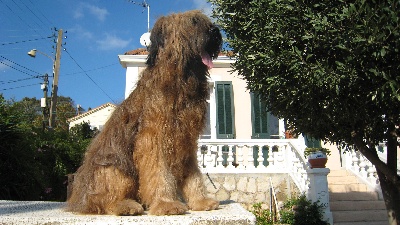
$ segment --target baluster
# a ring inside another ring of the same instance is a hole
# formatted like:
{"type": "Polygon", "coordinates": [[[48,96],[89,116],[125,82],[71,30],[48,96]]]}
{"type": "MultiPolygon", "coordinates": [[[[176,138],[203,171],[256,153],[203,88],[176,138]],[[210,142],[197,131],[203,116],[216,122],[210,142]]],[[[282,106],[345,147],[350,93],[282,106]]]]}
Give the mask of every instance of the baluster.
{"type": "Polygon", "coordinates": [[[214,167],[213,162],[212,164],[213,160],[212,151],[212,146],[210,146],[207,150],[205,159],[206,163],[204,164],[206,164],[206,168],[210,168],[214,167]]]}
{"type": "Polygon", "coordinates": [[[298,158],[294,156],[293,157],[292,161],[293,163],[293,168],[292,166],[294,174],[297,174],[299,171],[299,162],[300,162],[298,158]]]}
{"type": "Polygon", "coordinates": [[[357,153],[355,151],[351,151],[352,157],[352,168],[354,172],[358,173],[359,171],[359,167],[358,163],[359,159],[358,160],[357,153]]]}
{"type": "Polygon", "coordinates": [[[268,167],[273,167],[274,165],[274,159],[275,161],[274,157],[274,153],[272,149],[272,146],[268,146],[268,160],[267,158],[268,163],[268,167]]]}
{"type": "Polygon", "coordinates": [[[283,157],[285,150],[284,152],[285,148],[284,150],[283,146],[279,146],[275,145],[275,147],[276,147],[278,151],[277,152],[276,163],[278,163],[278,164],[283,162],[284,158],[284,155],[283,157]]]}
{"type": "Polygon", "coordinates": [[[238,170],[239,169],[244,169],[243,160],[244,162],[243,153],[243,145],[238,145],[237,147],[236,154],[238,167],[237,165],[238,170]]]}
{"type": "Polygon", "coordinates": [[[223,161],[223,153],[222,148],[223,150],[223,145],[218,145],[217,148],[217,166],[215,167],[222,169],[224,168],[223,161]]]}
{"type": "Polygon", "coordinates": [[[236,168],[233,165],[234,160],[233,153],[233,145],[228,145],[228,153],[227,164],[227,168],[231,168],[229,169],[236,168]]]}
{"type": "Polygon", "coordinates": [[[263,149],[264,146],[263,145],[259,145],[258,150],[258,156],[257,160],[258,164],[257,169],[264,168],[265,168],[264,164],[263,149]]]}
{"type": "Polygon", "coordinates": [[[368,171],[367,169],[368,175],[368,179],[371,183],[376,184],[378,183],[378,179],[375,176],[376,170],[374,166],[370,161],[367,161],[368,171]]]}
{"type": "Polygon", "coordinates": [[[203,161],[202,146],[200,145],[198,145],[197,156],[198,166],[201,168],[203,168],[204,164],[203,161]]]}
{"type": "Polygon", "coordinates": [[[253,152],[254,146],[252,145],[250,146],[246,146],[248,147],[247,156],[247,160],[248,164],[246,165],[246,169],[253,169],[255,168],[254,163],[253,152]]]}
{"type": "Polygon", "coordinates": [[[366,178],[367,178],[366,163],[366,159],[362,156],[360,156],[360,161],[359,165],[360,169],[359,174],[360,172],[361,177],[366,178]]]}

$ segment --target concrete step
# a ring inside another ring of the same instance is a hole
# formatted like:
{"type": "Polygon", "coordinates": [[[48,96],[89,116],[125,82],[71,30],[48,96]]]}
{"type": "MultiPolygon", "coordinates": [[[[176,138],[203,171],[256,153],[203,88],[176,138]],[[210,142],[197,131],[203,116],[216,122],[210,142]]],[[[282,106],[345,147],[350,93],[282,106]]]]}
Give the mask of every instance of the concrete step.
{"type": "Polygon", "coordinates": [[[386,221],[387,224],[387,214],[386,210],[365,210],[363,211],[336,211],[332,212],[333,218],[334,223],[345,222],[363,222],[382,221],[386,221]]]}
{"type": "Polygon", "coordinates": [[[339,176],[342,177],[350,175],[348,174],[350,173],[343,169],[339,170],[331,170],[329,174],[328,173],[328,178],[331,177],[339,176]]]}
{"type": "Polygon", "coordinates": [[[334,202],[330,202],[330,207],[331,211],[353,211],[372,210],[386,210],[386,207],[383,201],[332,201],[334,202]]]}
{"type": "Polygon", "coordinates": [[[333,225],[388,225],[388,221],[361,221],[357,222],[338,222],[336,223],[335,221],[333,225]]]}
{"type": "Polygon", "coordinates": [[[378,198],[378,194],[375,192],[361,192],[349,191],[351,192],[342,193],[330,192],[330,202],[339,201],[349,200],[350,201],[368,201],[379,200],[378,198]]]}
{"type": "Polygon", "coordinates": [[[233,224],[254,225],[256,221],[255,216],[250,212],[246,210],[238,203],[227,203],[221,204],[218,210],[206,211],[188,211],[185,215],[165,216],[157,216],[147,215],[147,212],[140,216],[123,216],[101,215],[80,215],[64,211],[65,206],[65,202],[50,202],[28,201],[8,201],[0,200],[0,224],[15,225],[56,225],[77,225],[112,224],[127,225],[133,224],[150,225],[154,224],[175,225],[204,225],[227,224],[233,224]]]}
{"type": "Polygon", "coordinates": [[[327,178],[328,182],[328,186],[330,184],[344,184],[342,185],[351,184],[360,184],[361,182],[354,176],[328,176],[327,178]]]}
{"type": "Polygon", "coordinates": [[[355,192],[364,192],[368,191],[368,189],[367,185],[363,184],[353,184],[355,183],[345,185],[341,184],[330,183],[329,185],[328,183],[328,188],[330,192],[340,193],[355,192]]]}

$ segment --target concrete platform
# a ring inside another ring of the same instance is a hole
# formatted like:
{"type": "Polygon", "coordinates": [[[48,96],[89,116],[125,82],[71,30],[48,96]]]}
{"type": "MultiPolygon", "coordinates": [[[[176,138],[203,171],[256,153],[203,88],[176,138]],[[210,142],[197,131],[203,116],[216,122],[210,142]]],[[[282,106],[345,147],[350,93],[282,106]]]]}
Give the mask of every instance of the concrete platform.
{"type": "Polygon", "coordinates": [[[243,208],[237,203],[222,203],[218,210],[208,211],[189,211],[186,215],[168,216],[153,216],[149,215],[135,216],[121,216],[99,215],[78,215],[64,211],[65,203],[61,202],[18,201],[8,201],[0,200],[0,225],[18,224],[29,225],[33,224],[36,225],[42,224],[49,225],[76,224],[84,224],[88,225],[101,224],[139,224],[144,225],[157,224],[168,225],[172,224],[193,225],[235,224],[240,225],[251,225],[255,224],[255,216],[243,208]]]}

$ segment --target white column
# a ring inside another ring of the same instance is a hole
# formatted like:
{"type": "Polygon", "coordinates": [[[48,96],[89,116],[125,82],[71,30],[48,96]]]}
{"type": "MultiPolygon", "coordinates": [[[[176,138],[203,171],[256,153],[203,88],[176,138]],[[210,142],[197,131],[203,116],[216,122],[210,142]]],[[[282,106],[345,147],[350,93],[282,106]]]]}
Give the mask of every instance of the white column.
{"type": "Polygon", "coordinates": [[[126,80],[125,95],[125,99],[129,96],[132,91],[136,88],[136,86],[139,76],[139,67],[135,66],[136,67],[127,67],[126,72],[126,80]]]}
{"type": "Polygon", "coordinates": [[[330,170],[329,168],[316,168],[312,169],[309,169],[307,172],[309,177],[310,183],[310,188],[308,192],[308,199],[314,202],[320,201],[319,202],[323,207],[323,214],[324,218],[323,219],[327,221],[331,224],[333,224],[333,221],[332,212],[330,211],[329,194],[327,176],[329,174],[330,170]]]}

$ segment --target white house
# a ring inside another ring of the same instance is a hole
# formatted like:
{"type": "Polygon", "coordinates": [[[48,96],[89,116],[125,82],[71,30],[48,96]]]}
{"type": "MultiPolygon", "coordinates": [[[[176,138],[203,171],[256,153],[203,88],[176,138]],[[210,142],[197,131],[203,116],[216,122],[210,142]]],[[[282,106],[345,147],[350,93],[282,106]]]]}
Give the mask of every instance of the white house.
{"type": "MultiPolygon", "coordinates": [[[[207,127],[200,139],[254,139],[267,138],[278,139],[284,137],[284,123],[266,111],[265,104],[260,102],[258,96],[251,93],[246,89],[246,82],[236,74],[231,72],[231,65],[235,60],[225,56],[219,56],[214,62],[214,68],[210,70],[209,86],[210,94],[207,127]]],[[[128,52],[124,55],[119,55],[120,64],[126,69],[126,78],[125,99],[134,88],[139,76],[140,72],[144,69],[147,56],[147,52],[143,49],[128,52]]]]}
{"type": "MultiPolygon", "coordinates": [[[[214,68],[209,71],[209,85],[210,97],[207,101],[209,105],[207,114],[208,118],[206,129],[199,138],[198,155],[198,162],[201,169],[207,176],[211,175],[208,191],[220,200],[232,200],[240,202],[246,202],[265,201],[269,198],[266,193],[265,187],[279,184],[288,184],[286,177],[290,177],[293,182],[300,192],[305,192],[310,200],[323,202],[325,218],[331,222],[333,217],[330,207],[329,193],[332,192],[331,186],[328,191],[327,174],[332,170],[344,169],[358,177],[357,179],[368,185],[370,191],[379,190],[374,167],[369,163],[358,153],[340,154],[336,147],[332,145],[322,145],[332,150],[332,154],[329,158],[327,168],[311,169],[303,155],[305,144],[303,136],[296,139],[285,139],[285,132],[284,121],[277,118],[269,113],[265,105],[257,96],[246,89],[246,81],[240,78],[238,74],[232,71],[231,65],[235,60],[225,56],[219,56],[214,62],[214,68]],[[236,189],[228,190],[223,187],[236,187],[236,189]],[[225,174],[231,174],[229,180],[225,174]],[[270,180],[265,180],[266,173],[270,180]],[[343,164],[339,157],[343,156],[343,164]]],[[[118,56],[120,63],[126,70],[126,76],[125,99],[135,89],[135,85],[146,65],[147,53],[146,49],[137,49],[118,56]]],[[[97,108],[70,119],[70,127],[84,121],[99,128],[104,124],[116,106],[108,103],[97,108]]],[[[348,192],[347,184],[342,184],[348,192]]],[[[354,195],[355,191],[349,194],[354,195]]],[[[333,181],[337,183],[343,181],[333,181]]]]}
{"type": "Polygon", "coordinates": [[[116,107],[117,106],[111,103],[107,103],[95,108],[90,110],[86,112],[71,118],[66,121],[68,122],[70,128],[74,126],[82,123],[85,122],[90,123],[91,127],[95,127],[99,130],[102,130],[103,125],[104,125],[116,107]]]}

